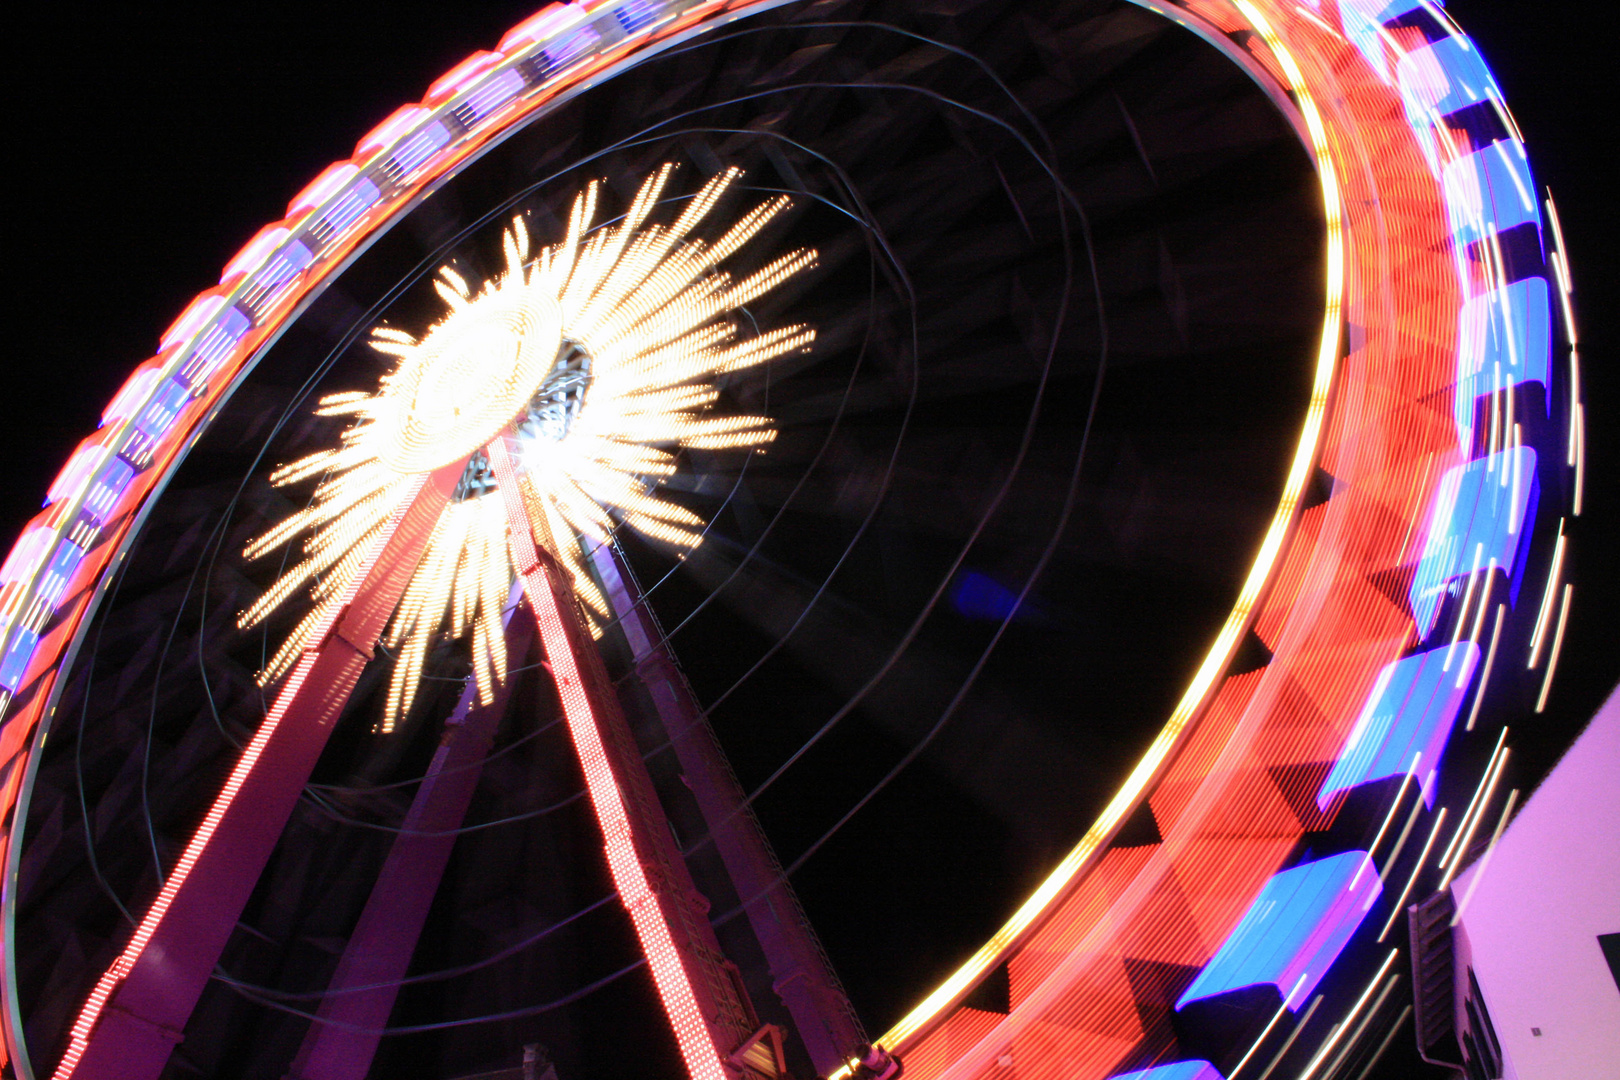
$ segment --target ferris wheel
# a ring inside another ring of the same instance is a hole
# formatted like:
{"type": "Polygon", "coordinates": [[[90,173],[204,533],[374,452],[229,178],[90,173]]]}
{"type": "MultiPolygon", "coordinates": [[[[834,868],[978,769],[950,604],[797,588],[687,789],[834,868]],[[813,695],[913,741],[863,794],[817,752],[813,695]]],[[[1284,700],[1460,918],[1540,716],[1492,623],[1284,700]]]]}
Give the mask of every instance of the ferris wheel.
{"type": "Polygon", "coordinates": [[[1569,613],[1564,524],[1583,504],[1585,423],[1558,222],[1478,50],[1428,3],[806,4],[615,1],[548,6],[447,73],[311,182],[176,320],[65,467],[0,572],[5,1060],[22,1077],[467,1075],[528,1060],[529,1075],[602,1075],[950,1077],[1334,1075],[1393,1028],[1406,903],[1445,887],[1502,816],[1506,724],[1545,705],[1569,613]]]}

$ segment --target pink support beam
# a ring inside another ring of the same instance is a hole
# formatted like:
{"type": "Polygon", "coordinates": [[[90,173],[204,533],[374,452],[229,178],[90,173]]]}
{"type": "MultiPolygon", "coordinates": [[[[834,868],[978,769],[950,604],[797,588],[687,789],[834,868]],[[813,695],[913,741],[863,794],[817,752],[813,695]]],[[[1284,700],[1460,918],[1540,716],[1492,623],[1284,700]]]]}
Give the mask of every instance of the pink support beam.
{"type": "Polygon", "coordinates": [[[616,697],[578,607],[568,575],[550,550],[542,521],[539,547],[503,436],[486,447],[508,515],[512,553],[534,614],[603,838],[609,868],[621,900],[630,915],[691,1080],[723,1080],[746,1072],[738,1061],[723,1062],[726,1052],[744,1048],[759,1028],[734,970],[726,963],[704,915],[705,904],[694,890],[625,722],[616,697]]]}
{"type": "Polygon", "coordinates": [[[774,989],[785,1005],[817,1072],[825,1077],[843,1067],[865,1041],[854,1012],[803,915],[798,899],[783,874],[705,717],[667,645],[655,619],[610,543],[598,545],[591,559],[665,733],[669,737],[681,769],[767,961],[774,989]]]}
{"type": "Polygon", "coordinates": [[[302,655],[226,783],[123,952],[97,983],[71,1030],[69,1046],[56,1071],[54,1080],[155,1080],[181,1037],[192,1011],[381,632],[406,587],[466,464],[458,461],[411,485],[346,590],[328,603],[328,616],[311,640],[319,643],[302,655]]]}
{"type": "MultiPolygon", "coordinates": [[[[477,688],[471,678],[446,723],[443,736],[329,984],[329,990],[287,1075],[287,1080],[365,1080],[381,1039],[380,1031],[390,1015],[455,842],[455,831],[463,822],[500,720],[505,712],[515,677],[509,673],[488,705],[480,705],[477,688]]],[[[520,663],[533,642],[535,622],[528,614],[514,610],[522,591],[515,590],[507,611],[506,652],[512,663],[520,663]]]]}

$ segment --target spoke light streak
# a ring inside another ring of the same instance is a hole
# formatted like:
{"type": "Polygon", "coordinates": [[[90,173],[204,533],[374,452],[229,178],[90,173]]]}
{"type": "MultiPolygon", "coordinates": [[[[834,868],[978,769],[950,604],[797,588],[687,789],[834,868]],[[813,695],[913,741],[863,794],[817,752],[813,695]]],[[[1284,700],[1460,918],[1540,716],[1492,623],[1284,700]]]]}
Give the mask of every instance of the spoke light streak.
{"type": "MultiPolygon", "coordinates": [[[[475,292],[451,266],[434,283],[449,312],[419,339],[387,325],[374,329],[373,346],[398,360],[375,394],[348,391],[323,398],[318,414],[356,417],[336,445],[276,470],[272,483],[286,485],[319,478],[311,503],[247,545],[250,559],[300,539],[303,557],[238,619],[248,628],[303,593],[310,607],[260,676],[261,685],[285,678],[276,701],[126,949],[99,981],[80,1013],[56,1076],[64,1080],[106,1048],[92,1040],[99,1018],[132,973],[295,699],[320,683],[312,673],[342,618],[431,473],[441,487],[460,474],[459,502],[439,513],[401,576],[384,642],[400,650],[381,727],[386,730],[411,704],[427,650],[446,624],[451,637],[472,631],[475,682],[485,704],[506,674],[500,615],[516,567],[506,539],[508,512],[514,504],[560,533],[607,532],[610,508],[628,526],[680,548],[697,544],[701,519],[653,493],[682,447],[754,449],[776,434],[767,417],[707,415],[719,397],[716,379],[811,344],[814,331],[796,325],[740,340],[732,314],[816,262],[814,251],[790,251],[739,281],[718,267],[789,205],[784,195],[757,206],[710,244],[691,235],[741,174],[733,168],[710,180],[670,227],[646,222],[674,168],[666,166],[647,181],[619,225],[592,228],[598,188],[591,183],[574,203],[567,239],[530,260],[527,232],[520,217],[503,237],[506,271],[475,292]],[[501,445],[507,484],[500,499],[486,495],[488,463],[467,456],[515,422],[526,437],[522,490],[501,445]]],[[[626,899],[694,1077],[723,1080],[723,1072],[645,876],[626,899]]],[[[582,567],[557,567],[566,596],[606,609],[582,567]]],[[[207,322],[225,304],[221,295],[194,302],[169,338],[207,322]]],[[[349,165],[324,175],[302,199],[316,202],[355,171],[349,165]]],[[[617,838],[634,859],[628,835],[604,828],[611,852],[617,838]]],[[[371,657],[369,640],[347,643],[362,657],[371,657]]],[[[94,446],[78,455],[86,463],[109,450],[94,446]]],[[[91,489],[75,480],[76,500],[91,489]]]]}
{"type": "Polygon", "coordinates": [[[319,649],[356,596],[368,570],[382,552],[392,532],[423,487],[427,477],[419,477],[403,485],[383,527],[370,538],[357,561],[359,572],[353,575],[344,588],[319,605],[311,639],[315,646],[300,655],[289,679],[261,724],[122,953],[99,979],[69,1033],[69,1044],[54,1074],[54,1080],[69,1080],[89,1045],[90,1035],[116,988],[133,969],[167,913],[239,791],[248,778],[318,658],[319,649]]]}
{"type": "Polygon", "coordinates": [[[610,870],[619,897],[628,910],[692,1080],[727,1080],[716,1048],[702,1016],[658,898],[651,888],[636,852],[630,819],[611,769],[592,704],[564,623],[571,615],[562,609],[572,596],[552,555],[537,548],[525,504],[503,436],[496,436],[487,449],[498,483],[510,530],[509,541],[525,591],[540,628],[543,643],[603,838],[610,870]]]}
{"type": "MultiPolygon", "coordinates": [[[[618,224],[594,227],[600,185],[590,182],[573,202],[564,241],[530,258],[530,236],[520,215],[503,235],[504,271],[475,289],[454,267],[442,266],[434,283],[446,313],[419,338],[386,324],[373,329],[372,347],[396,360],[375,394],[355,390],[323,397],[316,415],[355,417],[337,445],[283,466],[270,479],[279,487],[320,478],[310,503],[246,546],[252,560],[301,538],[303,557],[238,618],[241,628],[253,627],[305,591],[318,603],[354,573],[355,554],[380,526],[395,493],[411,477],[473,454],[514,421],[518,422],[519,472],[535,496],[531,510],[553,535],[602,539],[615,529],[610,510],[628,527],[684,551],[701,542],[702,518],[656,493],[657,484],[674,473],[680,448],[757,450],[776,436],[768,416],[714,414],[719,378],[810,346],[815,331],[797,324],[740,339],[733,313],[816,263],[815,251],[792,250],[738,281],[719,267],[789,207],[786,195],[758,204],[710,243],[694,235],[742,174],[731,168],[710,179],[669,226],[651,222],[675,167],[666,164],[646,180],[618,224]]],[[[383,640],[398,653],[379,730],[389,732],[414,701],[427,652],[436,641],[472,635],[475,680],[482,703],[488,705],[507,668],[498,612],[513,577],[500,502],[489,497],[487,462],[474,458],[458,502],[446,512],[383,640]]],[[[558,554],[596,627],[609,613],[575,543],[564,543],[558,554]]],[[[290,634],[257,678],[265,686],[288,672],[315,627],[311,613],[290,634]]]]}

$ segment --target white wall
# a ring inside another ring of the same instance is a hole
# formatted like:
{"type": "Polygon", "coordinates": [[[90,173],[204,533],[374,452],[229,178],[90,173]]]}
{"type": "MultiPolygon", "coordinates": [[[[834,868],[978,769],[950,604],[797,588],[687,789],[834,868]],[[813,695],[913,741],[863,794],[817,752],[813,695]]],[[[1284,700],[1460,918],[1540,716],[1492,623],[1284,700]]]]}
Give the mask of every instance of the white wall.
{"type": "MultiPolygon", "coordinates": [[[[1457,946],[1459,965],[1469,955],[1503,1050],[1508,1080],[1620,1080],[1620,992],[1599,948],[1598,934],[1620,932],[1620,693],[1618,689],[1508,827],[1461,916],[1457,946]]],[[[1481,868],[1478,862],[1456,878],[1452,891],[1460,905],[1481,868]]]]}

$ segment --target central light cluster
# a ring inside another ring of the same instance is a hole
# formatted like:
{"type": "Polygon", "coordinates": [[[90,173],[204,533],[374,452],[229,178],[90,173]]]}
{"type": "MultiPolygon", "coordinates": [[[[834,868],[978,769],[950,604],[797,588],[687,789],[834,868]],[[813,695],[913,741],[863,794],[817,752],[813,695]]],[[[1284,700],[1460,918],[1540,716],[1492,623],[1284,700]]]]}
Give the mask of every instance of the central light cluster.
{"type": "MultiPolygon", "coordinates": [[[[419,338],[387,325],[373,330],[373,347],[398,359],[375,393],[347,392],[322,398],[317,415],[356,417],[337,445],[280,468],[270,478],[279,487],[320,477],[310,503],[246,547],[250,560],[301,537],[303,557],[238,618],[243,629],[261,622],[295,595],[309,595],[309,610],[258,677],[266,685],[286,672],[307,644],[325,602],[341,591],[415,476],[473,457],[494,439],[513,435],[520,491],[536,534],[568,568],[577,593],[595,621],[607,618],[608,606],[586,569],[581,542],[599,543],[619,524],[685,550],[700,542],[703,519],[659,495],[656,485],[675,472],[678,449],[759,448],[776,436],[768,416],[713,414],[718,377],[809,346],[815,332],[800,324],[741,339],[731,314],[816,262],[814,250],[791,251],[739,281],[719,267],[789,205],[784,195],[757,206],[711,242],[693,235],[741,172],[730,168],[708,182],[668,226],[650,222],[674,168],[667,164],[645,182],[619,223],[595,227],[599,185],[591,182],[574,201],[565,240],[532,256],[521,216],[503,235],[505,271],[474,289],[453,268],[443,267],[434,283],[449,310],[419,338]]],[[[482,701],[489,702],[507,667],[501,616],[514,579],[504,514],[487,472],[473,459],[457,499],[444,513],[382,641],[398,655],[380,728],[389,731],[413,701],[427,652],[433,642],[473,634],[474,672],[482,701]]]]}

